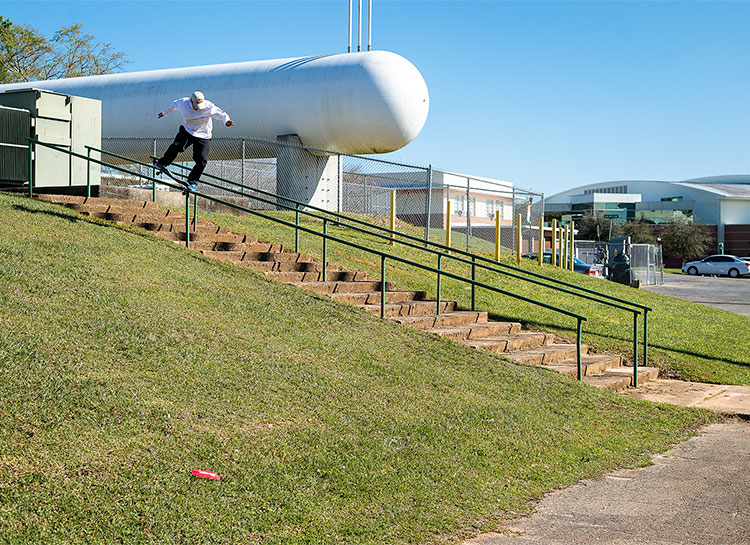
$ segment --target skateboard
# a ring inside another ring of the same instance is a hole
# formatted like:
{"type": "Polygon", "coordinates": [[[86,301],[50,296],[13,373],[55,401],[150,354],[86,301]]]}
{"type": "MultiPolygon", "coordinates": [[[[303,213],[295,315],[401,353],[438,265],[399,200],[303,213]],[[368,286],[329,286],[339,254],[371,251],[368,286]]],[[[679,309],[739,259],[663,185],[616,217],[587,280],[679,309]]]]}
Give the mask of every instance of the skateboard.
{"type": "Polygon", "coordinates": [[[177,183],[182,187],[182,195],[187,195],[191,190],[187,182],[176,177],[164,166],[159,167],[154,164],[158,172],[164,174],[177,183]]]}

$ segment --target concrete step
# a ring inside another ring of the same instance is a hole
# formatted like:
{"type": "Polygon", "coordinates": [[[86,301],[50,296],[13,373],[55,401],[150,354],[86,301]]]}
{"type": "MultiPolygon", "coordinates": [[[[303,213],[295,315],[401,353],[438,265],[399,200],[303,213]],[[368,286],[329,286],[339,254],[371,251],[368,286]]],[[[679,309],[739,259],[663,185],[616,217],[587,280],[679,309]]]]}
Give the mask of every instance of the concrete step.
{"type": "MultiPolygon", "coordinates": [[[[207,242],[214,243],[225,242],[230,243],[239,242],[243,242],[244,236],[242,235],[230,234],[219,234],[200,232],[190,233],[191,249],[194,242],[207,242]]],[[[176,242],[185,242],[185,231],[161,231],[154,231],[154,234],[166,239],[176,242]]]]}
{"type": "MultiPolygon", "coordinates": [[[[433,301],[416,301],[404,303],[386,304],[384,309],[385,317],[415,316],[430,315],[436,312],[437,304],[437,300],[433,301]]],[[[457,306],[455,302],[451,301],[441,301],[440,312],[450,313],[457,310],[457,306]]],[[[366,304],[364,305],[357,305],[369,312],[380,317],[381,311],[381,304],[366,304]]]]}
{"type": "MultiPolygon", "coordinates": [[[[292,282],[291,284],[295,286],[317,292],[323,294],[341,294],[368,293],[377,291],[379,292],[381,288],[381,282],[369,280],[359,281],[317,282],[292,282]]],[[[386,282],[386,291],[392,291],[396,290],[396,284],[392,282],[386,282]]]]}
{"type": "Polygon", "coordinates": [[[69,205],[112,206],[118,207],[124,209],[158,209],[158,205],[150,201],[141,201],[122,199],[116,199],[78,196],[45,194],[39,194],[34,196],[39,200],[49,202],[56,204],[69,205]]]}
{"type": "MultiPolygon", "coordinates": [[[[322,273],[323,269],[322,263],[318,262],[302,262],[270,261],[253,261],[249,260],[237,261],[231,260],[236,265],[246,267],[265,272],[317,272],[322,273]]],[[[337,267],[329,265],[327,270],[331,272],[337,272],[341,269],[337,267]]]]}
{"type": "MultiPolygon", "coordinates": [[[[311,255],[291,252],[283,252],[280,245],[268,245],[268,243],[247,244],[243,250],[221,250],[223,251],[200,250],[207,257],[235,261],[252,261],[283,262],[294,263],[305,262],[309,263],[315,261],[311,255]]],[[[334,266],[329,262],[329,267],[334,266]]]]}
{"type": "Polygon", "coordinates": [[[209,241],[201,242],[197,242],[193,245],[191,240],[191,248],[201,252],[202,250],[209,251],[251,251],[253,246],[258,241],[257,237],[249,235],[244,235],[245,237],[244,242],[213,242],[209,241]]]}
{"type": "MultiPolygon", "coordinates": [[[[620,356],[600,355],[582,355],[581,359],[583,376],[592,376],[603,373],[609,369],[614,369],[619,367],[622,359],[620,356]]],[[[577,366],[575,357],[561,362],[557,362],[546,364],[542,364],[542,367],[573,377],[577,377],[577,366]]]]}
{"type": "MultiPolygon", "coordinates": [[[[541,365],[557,363],[561,363],[567,361],[575,362],[577,358],[577,349],[575,344],[567,344],[561,343],[551,344],[537,348],[519,351],[509,355],[514,360],[532,365],[541,365]]],[[[581,349],[581,354],[586,356],[588,347],[582,344],[581,349]]],[[[617,361],[619,366],[619,358],[617,361]]]]}
{"type": "MultiPolygon", "coordinates": [[[[379,305],[381,300],[381,291],[371,291],[373,292],[349,293],[335,293],[331,294],[331,298],[354,305],[379,305]]],[[[401,303],[417,301],[423,301],[426,297],[426,292],[420,291],[386,291],[386,295],[385,300],[387,304],[392,303],[401,303]]]]}
{"type": "MultiPolygon", "coordinates": [[[[633,368],[626,366],[612,369],[607,369],[602,373],[586,377],[582,380],[588,384],[595,387],[611,391],[619,391],[633,386],[633,368]]],[[[638,372],[638,376],[639,384],[658,378],[659,371],[657,368],[645,367],[639,367],[638,372]]]]}
{"type": "MultiPolygon", "coordinates": [[[[462,341],[467,345],[472,347],[497,353],[502,353],[520,351],[543,346],[551,344],[554,338],[553,334],[540,332],[519,332],[512,335],[498,335],[480,339],[462,341]]],[[[513,358],[513,354],[508,354],[509,357],[513,358]]]]}
{"type": "MultiPolygon", "coordinates": [[[[269,272],[265,274],[268,278],[287,283],[312,282],[323,282],[322,272],[269,272]]],[[[329,271],[325,280],[329,282],[351,282],[368,280],[367,274],[360,271],[329,271]]]]}
{"type": "Polygon", "coordinates": [[[451,327],[487,322],[488,318],[488,312],[472,311],[456,311],[448,313],[412,316],[401,316],[392,318],[397,322],[410,327],[421,329],[430,330],[434,328],[451,327]]]}
{"type": "Polygon", "coordinates": [[[514,322],[488,322],[454,327],[441,327],[432,329],[429,331],[438,335],[458,341],[480,339],[496,335],[506,335],[518,333],[521,329],[521,324],[514,322]]]}

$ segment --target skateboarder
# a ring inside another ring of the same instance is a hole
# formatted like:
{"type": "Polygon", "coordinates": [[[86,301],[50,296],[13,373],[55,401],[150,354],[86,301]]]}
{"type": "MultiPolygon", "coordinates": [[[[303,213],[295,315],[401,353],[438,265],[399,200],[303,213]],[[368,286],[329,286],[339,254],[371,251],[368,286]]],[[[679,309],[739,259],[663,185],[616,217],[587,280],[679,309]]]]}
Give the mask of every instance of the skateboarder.
{"type": "Polygon", "coordinates": [[[212,119],[220,119],[228,128],[234,125],[228,114],[204,98],[203,92],[196,91],[189,97],[184,97],[176,100],[162,112],[157,113],[159,119],[177,110],[182,114],[183,122],[173,142],[162,157],[154,162],[155,167],[166,172],[166,167],[172,163],[178,154],[186,150],[189,146],[193,145],[193,159],[195,164],[188,176],[187,183],[191,190],[197,189],[197,184],[206,166],[209,152],[212,133],[212,119]]]}

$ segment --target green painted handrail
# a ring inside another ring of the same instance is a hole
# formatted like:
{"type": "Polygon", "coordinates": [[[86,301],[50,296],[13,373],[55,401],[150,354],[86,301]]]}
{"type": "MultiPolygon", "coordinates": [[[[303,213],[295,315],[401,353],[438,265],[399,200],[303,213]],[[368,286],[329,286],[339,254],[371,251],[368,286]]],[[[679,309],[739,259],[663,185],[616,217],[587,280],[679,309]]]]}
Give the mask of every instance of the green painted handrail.
{"type": "MultiPolygon", "coordinates": [[[[201,181],[209,186],[222,189],[240,196],[246,196],[245,189],[273,198],[267,199],[255,196],[254,199],[279,207],[295,211],[295,251],[299,250],[299,212],[310,217],[323,220],[324,230],[327,225],[326,216],[334,216],[337,222],[351,229],[383,239],[393,240],[395,234],[409,242],[399,240],[399,243],[418,250],[438,255],[438,269],[442,270],[441,263],[441,256],[446,256],[458,262],[470,264],[472,269],[472,280],[475,280],[475,271],[477,267],[534,284],[632,313],[634,325],[633,350],[634,384],[637,383],[638,351],[639,344],[637,330],[638,316],[643,310],[644,316],[644,366],[647,361],[648,345],[647,314],[650,307],[605,294],[567,282],[548,277],[522,268],[497,262],[481,256],[409,235],[362,220],[336,212],[332,212],[309,204],[253,187],[243,185],[228,179],[204,173],[202,177],[220,181],[243,189],[240,191],[204,180],[201,181]],[[281,200],[291,203],[285,206],[281,200]],[[367,226],[368,230],[358,226],[367,226]],[[625,304],[637,308],[628,308],[625,304]],[[300,205],[306,208],[300,210],[300,205]]],[[[124,160],[147,166],[151,165],[101,149],[96,150],[124,160]]],[[[437,276],[437,313],[440,314],[441,274],[437,276]]],[[[327,263],[325,238],[323,252],[323,267],[325,272],[327,263]]],[[[475,307],[475,295],[476,285],[472,283],[472,311],[475,307]]],[[[187,166],[176,164],[179,169],[190,170],[187,166]]]]}
{"type": "MultiPolygon", "coordinates": [[[[322,238],[325,244],[328,240],[377,255],[381,257],[381,317],[385,317],[385,304],[383,294],[385,283],[385,260],[389,259],[430,272],[438,274],[438,314],[440,310],[440,302],[439,283],[442,276],[466,283],[475,287],[479,287],[557,312],[576,319],[577,323],[577,364],[579,378],[581,374],[581,323],[588,320],[585,316],[521,295],[447,271],[442,270],[440,263],[443,253],[438,252],[438,264],[437,268],[402,257],[368,247],[328,234],[325,228],[328,222],[324,222],[324,232],[322,233],[310,228],[294,223],[209,195],[195,192],[205,199],[264,218],[279,224],[285,225],[322,238]]],[[[135,172],[52,145],[29,139],[35,144],[40,144],[53,149],[131,174],[141,178],[156,182],[154,177],[135,172]]],[[[189,244],[189,193],[186,203],[186,243],[189,244]]],[[[130,161],[134,164],[150,165],[108,152],[91,148],[98,151],[130,161]]],[[[177,185],[166,182],[165,185],[180,189],[177,185]]],[[[295,207],[296,210],[307,214],[308,212],[295,207]]],[[[325,275],[323,281],[328,281],[325,275]]],[[[230,188],[229,192],[236,192],[230,188]]]]}

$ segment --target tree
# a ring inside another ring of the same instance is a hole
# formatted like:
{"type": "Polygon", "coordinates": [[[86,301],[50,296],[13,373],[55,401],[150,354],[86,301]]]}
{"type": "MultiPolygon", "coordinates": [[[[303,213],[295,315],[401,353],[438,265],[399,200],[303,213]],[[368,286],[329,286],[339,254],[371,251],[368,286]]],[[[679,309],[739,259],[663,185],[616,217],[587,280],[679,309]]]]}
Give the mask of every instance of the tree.
{"type": "Polygon", "coordinates": [[[60,27],[49,40],[29,25],[18,25],[0,16],[0,83],[9,83],[104,74],[119,71],[128,61],[123,53],[113,49],[110,43],[98,42],[93,36],[82,32],[82,25],[78,24],[60,27]]]}
{"type": "Polygon", "coordinates": [[[702,257],[706,252],[711,239],[709,232],[705,226],[688,223],[684,221],[667,224],[663,224],[661,234],[664,256],[668,257],[686,259],[697,257],[702,257]]]}
{"type": "Polygon", "coordinates": [[[616,231],[618,236],[629,236],[633,244],[656,244],[656,238],[651,227],[652,223],[642,220],[632,222],[629,222],[619,226],[616,231]]]}
{"type": "Polygon", "coordinates": [[[609,240],[610,220],[604,218],[600,212],[596,214],[589,212],[575,222],[575,227],[578,232],[576,236],[579,240],[594,240],[592,241],[609,240]]]}

